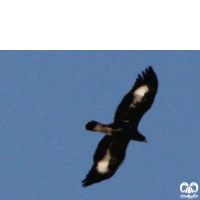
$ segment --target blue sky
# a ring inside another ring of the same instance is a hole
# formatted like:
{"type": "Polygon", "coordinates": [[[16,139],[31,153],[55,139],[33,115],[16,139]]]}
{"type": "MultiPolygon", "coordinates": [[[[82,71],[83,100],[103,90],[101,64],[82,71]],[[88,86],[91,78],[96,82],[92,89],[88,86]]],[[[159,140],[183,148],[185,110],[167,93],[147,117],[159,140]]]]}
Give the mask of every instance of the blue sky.
{"type": "Polygon", "coordinates": [[[199,130],[200,122],[200,78],[200,51],[0,51],[0,91],[1,95],[0,108],[0,155],[1,159],[0,170],[0,199],[4,200],[75,200],[79,199],[90,200],[108,200],[112,199],[119,200],[127,200],[140,199],[144,200],[179,199],[181,194],[179,187],[182,182],[197,182],[200,186],[200,175],[199,171],[200,161],[199,155],[200,151],[200,135],[199,130]],[[138,74],[151,64],[159,78],[159,90],[152,108],[143,118],[139,126],[140,132],[146,136],[148,143],[140,143],[133,141],[129,144],[125,161],[114,176],[110,179],[86,188],[81,188],[81,182],[91,167],[93,154],[99,141],[103,137],[102,133],[91,132],[84,130],[84,124],[92,119],[105,123],[112,122],[115,110],[123,97],[131,88],[138,74]]]}

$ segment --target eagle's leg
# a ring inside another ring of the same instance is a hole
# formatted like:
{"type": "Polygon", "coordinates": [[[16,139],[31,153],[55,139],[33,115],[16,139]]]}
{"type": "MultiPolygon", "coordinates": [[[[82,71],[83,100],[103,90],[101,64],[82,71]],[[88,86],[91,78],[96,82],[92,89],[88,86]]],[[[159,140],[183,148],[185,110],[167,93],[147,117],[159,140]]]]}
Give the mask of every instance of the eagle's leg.
{"type": "Polygon", "coordinates": [[[112,127],[110,125],[106,125],[95,121],[92,121],[88,122],[85,126],[86,130],[93,131],[101,132],[106,134],[108,135],[112,135],[113,131],[114,131],[112,127]]]}

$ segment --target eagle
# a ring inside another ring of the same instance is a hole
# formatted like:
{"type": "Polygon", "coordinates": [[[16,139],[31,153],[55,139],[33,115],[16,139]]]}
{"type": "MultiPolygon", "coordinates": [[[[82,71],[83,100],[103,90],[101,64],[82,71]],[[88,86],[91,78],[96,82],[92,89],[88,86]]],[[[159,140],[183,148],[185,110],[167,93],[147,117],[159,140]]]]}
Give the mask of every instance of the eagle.
{"type": "Polygon", "coordinates": [[[155,96],[157,92],[158,86],[158,80],[153,68],[150,66],[140,74],[139,74],[132,88],[124,97],[118,107],[115,114],[114,118],[114,122],[110,124],[103,124],[99,122],[93,121],[88,122],[85,126],[86,130],[100,132],[106,134],[103,138],[99,143],[93,157],[93,164],[89,172],[86,177],[82,182],[82,186],[86,187],[95,183],[97,183],[110,178],[114,175],[117,170],[122,163],[125,157],[127,147],[130,141],[133,140],[141,142],[147,142],[146,138],[138,130],[138,126],[140,121],[142,117],[151,107],[154,101],[155,96]]]}

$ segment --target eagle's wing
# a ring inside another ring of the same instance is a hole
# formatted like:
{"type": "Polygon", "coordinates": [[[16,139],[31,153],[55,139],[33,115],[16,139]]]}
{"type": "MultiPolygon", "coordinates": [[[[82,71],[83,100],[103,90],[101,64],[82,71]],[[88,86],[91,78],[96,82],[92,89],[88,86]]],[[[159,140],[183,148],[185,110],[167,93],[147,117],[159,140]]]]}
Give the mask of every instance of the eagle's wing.
{"type": "Polygon", "coordinates": [[[93,165],[91,169],[84,180],[82,182],[82,187],[86,187],[90,185],[104,180],[109,178],[114,175],[118,168],[122,162],[124,160],[127,146],[129,142],[129,140],[125,140],[125,139],[106,135],[99,143],[93,158],[93,165]]]}
{"type": "Polygon", "coordinates": [[[137,126],[138,125],[140,120],[144,114],[151,106],[154,100],[156,93],[157,93],[158,83],[157,77],[152,67],[148,67],[145,71],[142,72],[142,75],[138,75],[138,76],[134,85],[130,92],[125,95],[122,101],[119,105],[116,111],[115,115],[114,122],[128,122],[132,124],[137,126]]]}

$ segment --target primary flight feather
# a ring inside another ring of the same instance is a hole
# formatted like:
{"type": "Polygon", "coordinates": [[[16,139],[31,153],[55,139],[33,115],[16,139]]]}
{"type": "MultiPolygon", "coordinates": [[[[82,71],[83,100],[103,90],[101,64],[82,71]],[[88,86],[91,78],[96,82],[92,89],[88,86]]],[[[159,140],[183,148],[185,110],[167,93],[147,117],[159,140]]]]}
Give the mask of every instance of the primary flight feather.
{"type": "Polygon", "coordinates": [[[94,155],[93,160],[93,165],[86,177],[82,182],[82,186],[85,187],[104,180],[109,178],[114,175],[120,165],[123,161],[125,157],[127,147],[130,141],[133,140],[143,142],[147,142],[146,138],[138,131],[138,125],[142,117],[147,110],[149,110],[153,103],[158,87],[158,82],[157,77],[152,67],[149,67],[142,72],[142,75],[139,74],[132,89],[126,94],[121,102],[118,107],[116,111],[113,123],[109,124],[104,124],[94,121],[88,122],[85,126],[87,130],[92,131],[96,131],[101,132],[106,134],[103,139],[99,143],[94,155]]]}

